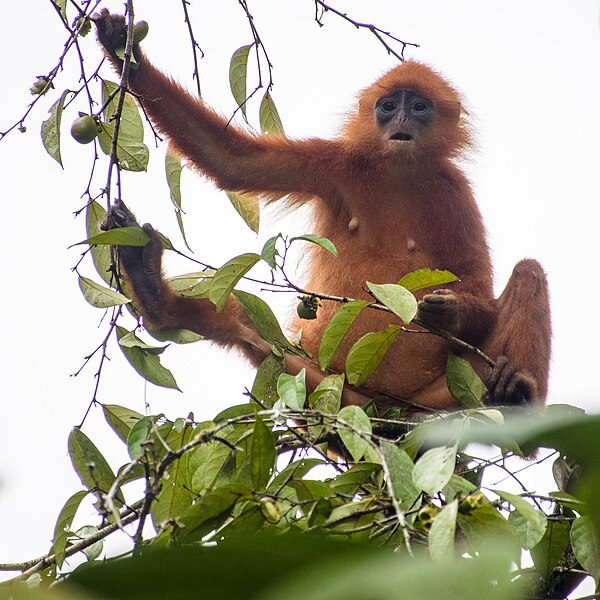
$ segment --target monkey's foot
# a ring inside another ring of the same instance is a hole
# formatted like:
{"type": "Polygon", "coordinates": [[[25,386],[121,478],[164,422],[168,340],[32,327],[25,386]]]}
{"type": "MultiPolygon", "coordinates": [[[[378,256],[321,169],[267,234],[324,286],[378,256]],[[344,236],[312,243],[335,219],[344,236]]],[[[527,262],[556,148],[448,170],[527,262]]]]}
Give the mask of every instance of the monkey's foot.
{"type": "Polygon", "coordinates": [[[511,364],[506,356],[501,356],[497,358],[495,367],[489,368],[486,373],[486,385],[489,390],[484,399],[486,405],[529,405],[536,395],[537,387],[535,380],[530,376],[519,371],[511,364]]]}
{"type": "Polygon", "coordinates": [[[112,207],[105,218],[100,227],[102,230],[106,231],[119,228],[128,227],[137,227],[139,224],[135,217],[122,200],[117,200],[112,207]]]}
{"type": "Polygon", "coordinates": [[[127,24],[123,15],[111,15],[107,9],[102,9],[99,13],[95,13],[90,19],[96,24],[98,40],[116,61],[122,62],[115,54],[116,49],[125,47],[127,32],[127,24]]]}

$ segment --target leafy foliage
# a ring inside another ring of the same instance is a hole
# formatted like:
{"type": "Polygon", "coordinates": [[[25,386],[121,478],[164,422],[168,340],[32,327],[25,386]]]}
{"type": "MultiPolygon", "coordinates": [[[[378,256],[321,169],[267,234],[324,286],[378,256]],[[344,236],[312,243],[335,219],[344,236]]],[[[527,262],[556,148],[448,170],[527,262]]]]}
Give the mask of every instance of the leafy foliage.
{"type": "MultiPolygon", "coordinates": [[[[585,575],[600,580],[600,476],[600,420],[570,407],[551,407],[544,413],[482,408],[485,387],[466,360],[448,355],[448,388],[466,410],[452,414],[408,419],[398,410],[380,415],[375,401],[361,407],[340,405],[344,384],[361,385],[379,366],[389,348],[417,313],[416,291],[457,281],[452,272],[424,269],[406,275],[398,282],[364,283],[393,321],[385,330],[367,333],[350,348],[343,373],[329,374],[308,394],[304,370],[294,375],[285,372],[285,353],[305,355],[300,339],[290,342],[264,299],[236,287],[261,260],[272,272],[264,288],[290,290],[319,302],[340,303],[322,338],[317,359],[323,372],[329,368],[359,313],[375,309],[369,300],[333,297],[321,290],[305,291],[291,283],[284,268],[289,246],[302,240],[336,256],[332,241],[311,233],[288,239],[279,233],[262,246],[228,260],[222,267],[179,276],[170,283],[177,294],[208,297],[220,311],[233,295],[273,351],[259,366],[247,403],[233,406],[201,423],[191,414],[170,420],[161,414],[141,414],[123,405],[100,404],[106,423],[129,459],[114,466],[84,430],[86,423],[70,432],[67,449],[82,489],[71,491],[57,517],[49,554],[20,567],[23,576],[0,587],[15,598],[199,598],[255,598],[390,599],[443,597],[453,599],[553,597],[556,589],[571,590],[585,575]],[[538,446],[544,458],[554,456],[555,491],[546,495],[485,484],[500,471],[519,481],[512,453],[531,457],[538,446]],[[127,557],[102,559],[102,541],[120,528],[130,533],[132,544],[127,557]],[[96,521],[73,532],[73,524],[89,496],[95,498],[96,521]],[[71,569],[69,558],[83,553],[86,562],[47,592],[46,587],[71,569]]],[[[169,347],[150,344],[139,324],[125,326],[130,300],[119,282],[113,245],[145,246],[149,237],[138,227],[101,232],[101,225],[112,199],[124,197],[120,171],[144,172],[151,152],[144,142],[144,122],[136,102],[120,84],[101,79],[100,90],[93,90],[81,57],[82,84],[55,93],[53,82],[60,69],[35,81],[36,101],[47,96],[50,116],[41,124],[42,145],[62,168],[60,122],[73,109],[69,103],[85,89],[100,132],[93,142],[107,157],[109,175],[117,169],[117,190],[103,186],[93,197],[88,186],[83,243],[102,283],[76,273],[85,301],[109,315],[106,335],[99,347],[101,377],[108,344],[113,338],[134,371],[152,384],[178,390],[176,376],[160,362],[169,347]],[[104,194],[106,209],[97,201],[104,194]]],[[[230,88],[244,120],[249,121],[249,102],[262,84],[248,95],[248,64],[251,50],[263,48],[253,23],[254,43],[240,47],[232,56],[229,73],[230,88]]],[[[169,150],[165,160],[166,181],[184,242],[181,177],[185,165],[169,150]]],[[[285,135],[269,81],[258,106],[259,128],[270,135],[285,135]]],[[[63,0],[53,3],[62,24],[70,28],[70,43],[89,31],[89,3],[71,19],[72,6],[63,0]]],[[[228,192],[229,199],[250,229],[258,231],[260,219],[257,197],[228,192]]],[[[190,331],[171,331],[155,337],[191,344],[201,338],[190,331]]],[[[175,249],[165,237],[165,249],[175,249]]]]}
{"type": "MultiPolygon", "coordinates": [[[[245,597],[299,597],[307,585],[323,598],[361,598],[384,565],[389,577],[372,588],[372,598],[426,598],[435,593],[432,581],[444,586],[444,598],[508,598],[539,597],[575,567],[598,577],[597,529],[587,504],[562,491],[549,496],[484,489],[473,483],[475,473],[495,468],[495,461],[467,455],[462,448],[470,441],[496,443],[510,437],[515,445],[526,447],[542,434],[559,446],[558,421],[575,431],[589,425],[589,420],[558,407],[545,415],[522,413],[517,420],[490,421],[474,410],[431,419],[414,462],[403,449],[407,434],[392,442],[381,435],[406,430],[407,421],[370,419],[360,407],[348,406],[337,413],[303,408],[303,383],[299,377],[290,382],[296,401],[285,400],[288,375],[279,377],[282,405],[268,410],[257,409],[254,400],[228,410],[211,422],[195,423],[192,416],[172,422],[160,415],[143,416],[122,406],[104,406],[105,419],[129,452],[131,461],[114,472],[98,448],[77,428],[71,434],[70,455],[85,488],[68,498],[57,519],[52,550],[59,568],[82,540],[69,529],[86,494],[95,494],[99,516],[110,521],[141,520],[150,515],[155,533],[136,542],[141,552],[129,558],[96,562],[90,549],[103,525],[84,529],[83,540],[91,568],[78,568],[55,592],[57,598],[70,598],[72,584],[98,597],[153,598],[167,590],[181,598],[189,597],[180,583],[192,568],[203,581],[203,594],[219,593],[219,597],[240,597],[237,579],[243,572],[245,597]],[[351,463],[334,461],[318,452],[319,439],[337,443],[337,451],[352,457],[351,463]],[[127,497],[126,483],[140,478],[153,493],[141,502],[127,497]],[[531,552],[533,567],[520,566],[527,550],[531,552]],[[297,450],[302,448],[317,451],[313,458],[297,450]],[[393,588],[398,572],[405,585],[393,588]]],[[[585,493],[597,493],[592,472],[583,471],[579,489],[585,493]]],[[[18,581],[10,589],[20,598],[18,581]]],[[[595,421],[596,434],[600,434],[600,422],[595,421]]]]}

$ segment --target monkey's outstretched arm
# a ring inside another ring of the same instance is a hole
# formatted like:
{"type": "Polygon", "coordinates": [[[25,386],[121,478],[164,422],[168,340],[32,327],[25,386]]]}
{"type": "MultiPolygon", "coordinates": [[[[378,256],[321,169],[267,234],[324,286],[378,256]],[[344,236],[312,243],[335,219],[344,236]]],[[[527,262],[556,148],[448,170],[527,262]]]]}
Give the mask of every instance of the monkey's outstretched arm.
{"type": "MultiPolygon", "coordinates": [[[[129,87],[139,98],[156,128],[169,137],[176,150],[188,158],[205,174],[215,180],[219,187],[226,190],[264,192],[273,199],[292,193],[330,197],[334,192],[331,181],[335,178],[331,166],[341,161],[337,142],[318,139],[291,142],[283,137],[272,135],[254,135],[238,129],[184,89],[151,64],[138,46],[134,44],[134,54],[139,65],[129,73],[129,87]]],[[[122,62],[115,53],[115,49],[125,45],[126,33],[125,17],[118,15],[112,15],[105,9],[92,17],[97,26],[99,40],[107,56],[118,70],[122,68],[122,62]]]]}

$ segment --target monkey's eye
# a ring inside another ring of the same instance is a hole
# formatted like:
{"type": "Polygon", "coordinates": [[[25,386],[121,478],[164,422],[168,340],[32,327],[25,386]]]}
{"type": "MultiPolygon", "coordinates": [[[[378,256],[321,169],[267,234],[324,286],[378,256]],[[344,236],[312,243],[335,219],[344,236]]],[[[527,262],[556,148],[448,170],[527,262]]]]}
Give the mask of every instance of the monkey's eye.
{"type": "Polygon", "coordinates": [[[380,108],[385,112],[393,112],[396,108],[396,104],[394,101],[390,100],[385,100],[380,104],[380,108]]]}
{"type": "Polygon", "coordinates": [[[417,112],[423,112],[427,110],[428,106],[425,102],[421,101],[416,101],[412,106],[413,110],[417,112]]]}

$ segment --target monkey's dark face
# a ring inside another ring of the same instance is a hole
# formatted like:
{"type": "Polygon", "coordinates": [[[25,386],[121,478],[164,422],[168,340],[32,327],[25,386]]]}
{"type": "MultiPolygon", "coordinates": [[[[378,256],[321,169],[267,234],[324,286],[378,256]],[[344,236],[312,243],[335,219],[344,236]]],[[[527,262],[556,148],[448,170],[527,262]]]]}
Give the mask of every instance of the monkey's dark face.
{"type": "Polygon", "coordinates": [[[412,147],[423,137],[433,124],[436,114],[435,104],[429,99],[410,89],[400,89],[389,95],[384,96],[378,99],[375,106],[375,116],[384,140],[388,142],[391,150],[409,149],[404,146],[412,147]]]}

